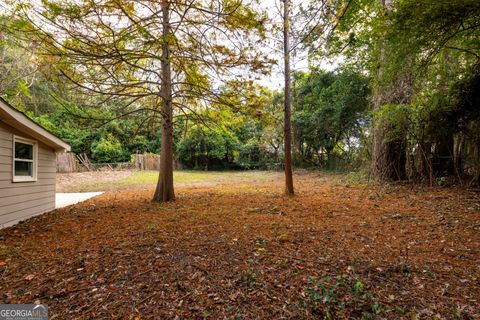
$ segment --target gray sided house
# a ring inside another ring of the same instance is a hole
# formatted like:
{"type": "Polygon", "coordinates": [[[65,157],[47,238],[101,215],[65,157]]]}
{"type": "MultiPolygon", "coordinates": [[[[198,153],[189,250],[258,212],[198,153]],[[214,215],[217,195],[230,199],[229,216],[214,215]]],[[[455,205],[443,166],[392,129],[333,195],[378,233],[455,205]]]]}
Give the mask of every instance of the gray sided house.
{"type": "Polygon", "coordinates": [[[6,227],[33,216],[53,210],[55,206],[56,160],[56,153],[70,151],[70,146],[32,121],[22,113],[16,110],[0,98],[0,228],[6,227]]]}

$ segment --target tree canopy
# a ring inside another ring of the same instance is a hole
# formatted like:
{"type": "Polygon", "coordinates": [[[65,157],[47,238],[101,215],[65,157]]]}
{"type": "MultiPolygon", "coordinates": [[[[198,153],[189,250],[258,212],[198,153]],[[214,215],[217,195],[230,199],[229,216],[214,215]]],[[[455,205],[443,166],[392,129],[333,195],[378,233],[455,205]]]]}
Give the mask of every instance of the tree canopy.
{"type": "MultiPolygon", "coordinates": [[[[220,169],[281,168],[285,150],[283,111],[285,100],[278,90],[259,85],[257,79],[271,77],[270,66],[283,64],[279,54],[269,50],[268,39],[279,35],[279,28],[272,22],[278,12],[265,12],[265,7],[254,1],[154,1],[142,0],[62,1],[48,0],[33,2],[7,1],[1,17],[1,58],[0,94],[23,112],[71,144],[75,153],[84,153],[97,162],[129,161],[131,153],[161,153],[166,164],[175,159],[187,167],[202,169],[220,169]]],[[[390,180],[405,179],[435,183],[437,178],[452,176],[461,181],[478,179],[479,102],[477,97],[480,65],[480,6],[477,1],[410,1],[353,0],[349,1],[313,1],[300,6],[292,0],[290,32],[292,60],[305,56],[305,63],[294,63],[292,73],[292,157],[294,166],[371,170],[373,177],[390,180]],[[337,62],[327,71],[323,69],[327,60],[337,62]]],[[[170,173],[159,183],[160,198],[174,197],[170,173]]]]}

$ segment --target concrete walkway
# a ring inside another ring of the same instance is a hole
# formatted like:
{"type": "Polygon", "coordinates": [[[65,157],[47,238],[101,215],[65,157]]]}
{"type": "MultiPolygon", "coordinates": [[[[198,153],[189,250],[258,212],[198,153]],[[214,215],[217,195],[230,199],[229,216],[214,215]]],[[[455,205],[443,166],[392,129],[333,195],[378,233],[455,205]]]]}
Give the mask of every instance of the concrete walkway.
{"type": "Polygon", "coordinates": [[[91,198],[102,194],[104,192],[87,192],[83,193],[56,193],[55,200],[56,200],[56,204],[55,209],[61,208],[81,202],[91,198]]]}

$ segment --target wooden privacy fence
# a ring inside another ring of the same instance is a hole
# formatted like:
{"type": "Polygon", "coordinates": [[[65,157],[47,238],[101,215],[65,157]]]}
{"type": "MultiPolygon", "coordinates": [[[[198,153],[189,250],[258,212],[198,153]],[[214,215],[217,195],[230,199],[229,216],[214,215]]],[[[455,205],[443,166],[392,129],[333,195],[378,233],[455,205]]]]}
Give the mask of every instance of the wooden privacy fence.
{"type": "Polygon", "coordinates": [[[90,171],[106,171],[123,170],[127,170],[134,169],[136,165],[132,162],[112,163],[92,163],[86,154],[76,154],[72,152],[68,152],[64,153],[58,153],[56,156],[57,173],[68,173],[90,171]]]}
{"type": "Polygon", "coordinates": [[[98,163],[92,163],[91,161],[85,153],[76,155],[77,159],[80,162],[79,171],[107,171],[124,170],[128,170],[136,168],[133,162],[98,163]]]}
{"type": "Polygon", "coordinates": [[[158,155],[144,154],[136,154],[134,155],[135,159],[135,168],[139,169],[140,170],[159,170],[160,166],[160,156],[158,155]]]}
{"type": "MultiPolygon", "coordinates": [[[[134,156],[135,168],[139,170],[159,170],[160,168],[160,157],[159,155],[151,154],[135,154],[134,156]]],[[[173,164],[173,168],[176,170],[181,170],[182,166],[180,162],[176,160],[174,160],[173,164]]]]}
{"type": "MultiPolygon", "coordinates": [[[[137,154],[133,155],[133,161],[122,163],[92,163],[86,154],[76,154],[72,152],[66,152],[64,153],[58,153],[56,158],[57,166],[57,172],[62,173],[69,173],[83,171],[121,170],[132,169],[134,168],[140,170],[160,170],[160,156],[153,154],[137,154]]],[[[174,169],[181,169],[181,165],[178,161],[174,161],[174,169]]]]}
{"type": "Polygon", "coordinates": [[[69,173],[77,171],[77,161],[75,153],[71,152],[65,152],[63,153],[58,153],[56,154],[56,158],[57,172],[62,173],[69,173]]]}

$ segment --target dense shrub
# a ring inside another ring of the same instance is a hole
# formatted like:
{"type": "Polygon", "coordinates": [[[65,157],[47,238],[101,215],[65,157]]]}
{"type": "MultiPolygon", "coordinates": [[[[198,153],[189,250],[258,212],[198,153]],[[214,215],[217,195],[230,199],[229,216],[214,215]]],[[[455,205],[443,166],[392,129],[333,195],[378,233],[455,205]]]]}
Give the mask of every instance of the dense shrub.
{"type": "Polygon", "coordinates": [[[100,138],[100,140],[93,143],[91,149],[92,157],[95,162],[106,163],[110,163],[128,161],[128,152],[126,152],[121,143],[116,139],[110,135],[105,138],[100,138]]]}
{"type": "Polygon", "coordinates": [[[180,140],[177,144],[177,156],[182,163],[187,167],[208,169],[214,167],[224,167],[226,164],[234,162],[234,152],[237,148],[238,142],[237,138],[230,132],[220,129],[213,129],[202,126],[193,126],[189,131],[187,135],[180,140]]]}

